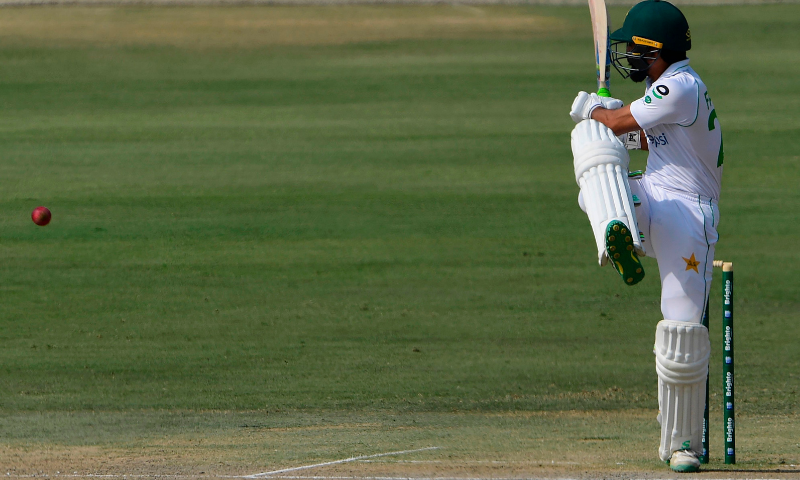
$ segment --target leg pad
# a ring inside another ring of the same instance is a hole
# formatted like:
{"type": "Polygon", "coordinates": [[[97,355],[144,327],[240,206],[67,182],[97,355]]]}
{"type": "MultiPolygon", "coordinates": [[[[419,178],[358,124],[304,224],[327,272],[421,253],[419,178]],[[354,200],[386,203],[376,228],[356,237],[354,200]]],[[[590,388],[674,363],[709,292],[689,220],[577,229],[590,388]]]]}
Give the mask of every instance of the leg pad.
{"type": "MultiPolygon", "coordinates": [[[[606,261],[605,240],[606,229],[611,221],[621,222],[630,230],[638,234],[638,229],[633,198],[628,180],[628,167],[630,159],[627,151],[610,129],[601,123],[593,120],[585,120],[574,127],[571,137],[576,181],[580,188],[582,200],[594,232],[598,250],[598,260],[602,266],[606,261]]],[[[632,240],[637,254],[644,255],[644,249],[638,235],[633,235],[632,240]]]]}
{"type": "Polygon", "coordinates": [[[658,455],[664,461],[668,461],[673,452],[679,450],[690,450],[702,455],[702,427],[705,404],[705,397],[710,349],[708,329],[700,324],[663,320],[657,325],[655,346],[656,368],[659,379],[659,416],[661,424],[661,441],[658,455]]]}

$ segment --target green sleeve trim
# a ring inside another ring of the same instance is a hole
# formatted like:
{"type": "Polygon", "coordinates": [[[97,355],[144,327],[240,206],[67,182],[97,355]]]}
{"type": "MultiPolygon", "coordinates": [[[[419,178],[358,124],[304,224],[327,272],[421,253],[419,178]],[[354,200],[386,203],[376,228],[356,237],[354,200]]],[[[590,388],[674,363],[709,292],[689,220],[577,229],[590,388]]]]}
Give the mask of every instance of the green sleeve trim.
{"type": "Polygon", "coordinates": [[[695,79],[694,81],[697,91],[697,98],[696,113],[695,118],[691,123],[687,125],[677,124],[678,125],[685,128],[691,127],[697,120],[699,116],[700,95],[699,92],[700,88],[699,85],[695,79]]]}

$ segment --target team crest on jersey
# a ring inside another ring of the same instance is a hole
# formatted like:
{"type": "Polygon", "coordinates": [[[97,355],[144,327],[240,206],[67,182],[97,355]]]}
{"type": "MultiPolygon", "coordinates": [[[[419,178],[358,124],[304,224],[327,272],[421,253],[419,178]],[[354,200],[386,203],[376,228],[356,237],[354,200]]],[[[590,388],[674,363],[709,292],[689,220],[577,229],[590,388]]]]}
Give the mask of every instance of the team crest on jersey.
{"type": "Polygon", "coordinates": [[[652,103],[652,98],[651,100],[650,96],[645,96],[644,101],[647,105],[648,104],[652,103]]]}
{"type": "Polygon", "coordinates": [[[699,273],[699,271],[697,267],[699,266],[700,262],[696,260],[695,255],[693,252],[690,258],[688,258],[682,257],[684,261],[685,261],[687,265],[686,267],[686,271],[693,270],[697,273],[699,273]]]}

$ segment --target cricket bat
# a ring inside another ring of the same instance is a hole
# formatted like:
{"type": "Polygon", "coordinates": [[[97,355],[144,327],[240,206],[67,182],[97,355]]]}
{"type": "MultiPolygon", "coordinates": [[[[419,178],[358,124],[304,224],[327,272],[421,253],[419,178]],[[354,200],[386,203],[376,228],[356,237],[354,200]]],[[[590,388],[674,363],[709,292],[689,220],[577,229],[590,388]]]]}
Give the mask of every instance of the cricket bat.
{"type": "Polygon", "coordinates": [[[603,97],[610,97],[610,73],[611,61],[609,49],[610,22],[605,2],[605,0],[588,0],[590,11],[593,33],[595,53],[598,91],[597,94],[603,97]]]}

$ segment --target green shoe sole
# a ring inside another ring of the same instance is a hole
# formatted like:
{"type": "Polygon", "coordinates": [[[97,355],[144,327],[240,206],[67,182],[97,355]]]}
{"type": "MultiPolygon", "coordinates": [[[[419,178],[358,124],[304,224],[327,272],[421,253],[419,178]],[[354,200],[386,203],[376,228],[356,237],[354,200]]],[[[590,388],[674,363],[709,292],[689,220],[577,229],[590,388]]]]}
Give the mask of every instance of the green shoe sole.
{"type": "Polygon", "coordinates": [[[606,230],[606,252],[614,267],[627,285],[634,285],[640,282],[645,276],[644,269],[634,248],[632,234],[626,225],[622,222],[616,220],[609,223],[606,230]]]}
{"type": "Polygon", "coordinates": [[[670,469],[676,472],[681,473],[695,473],[700,471],[700,468],[698,466],[690,465],[682,465],[674,466],[670,465],[670,469]]]}

